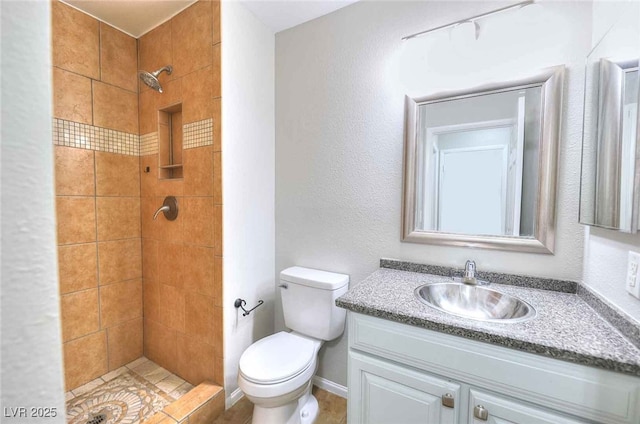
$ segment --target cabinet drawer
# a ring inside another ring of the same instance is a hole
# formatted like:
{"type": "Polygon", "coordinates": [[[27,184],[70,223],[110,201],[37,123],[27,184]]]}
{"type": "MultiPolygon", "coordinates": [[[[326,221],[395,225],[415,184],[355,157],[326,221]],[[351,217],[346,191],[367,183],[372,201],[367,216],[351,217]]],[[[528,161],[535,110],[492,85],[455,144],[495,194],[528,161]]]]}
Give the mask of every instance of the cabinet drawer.
{"type": "Polygon", "coordinates": [[[507,423],[522,424],[585,424],[585,421],[580,421],[560,415],[516,401],[480,391],[471,388],[468,421],[471,424],[503,424],[507,423]],[[485,410],[486,417],[481,414],[476,408],[481,408],[485,410]]]}
{"type": "Polygon", "coordinates": [[[349,370],[348,419],[350,424],[434,424],[455,424],[459,422],[461,405],[466,404],[466,398],[461,400],[459,384],[355,352],[349,352],[349,370]]]}
{"type": "Polygon", "coordinates": [[[349,347],[454,379],[474,386],[508,394],[517,398],[601,423],[620,423],[637,424],[640,411],[640,378],[591,367],[574,364],[516,350],[488,344],[377,318],[349,312],[349,347]]]}

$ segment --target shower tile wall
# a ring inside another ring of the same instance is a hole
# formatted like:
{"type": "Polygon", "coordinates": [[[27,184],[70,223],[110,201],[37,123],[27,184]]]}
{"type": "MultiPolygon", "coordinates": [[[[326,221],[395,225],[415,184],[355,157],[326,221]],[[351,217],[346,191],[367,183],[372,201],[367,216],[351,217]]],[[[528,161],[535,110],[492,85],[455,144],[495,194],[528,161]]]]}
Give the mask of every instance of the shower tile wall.
{"type": "Polygon", "coordinates": [[[141,356],[143,352],[142,279],[139,159],[135,148],[117,145],[121,139],[130,141],[138,137],[137,56],[137,43],[135,39],[62,3],[54,1],[52,5],[53,44],[54,116],[61,127],[55,149],[59,268],[66,387],[69,391],[141,356]],[[131,155],[104,152],[106,143],[90,143],[84,134],[108,134],[112,129],[122,136],[110,141],[113,151],[127,152],[131,155]],[[81,143],[67,144],[81,147],[65,147],[62,124],[78,129],[82,123],[81,143]]]}
{"type": "Polygon", "coordinates": [[[223,380],[222,339],[222,213],[220,115],[221,111],[219,2],[199,1],[168,21],[139,38],[138,58],[141,69],[152,71],[169,64],[173,65],[173,74],[160,77],[164,92],[160,94],[141,84],[139,96],[139,120],[142,145],[140,161],[142,244],[144,295],[144,355],[194,385],[208,379],[221,385],[223,380]],[[183,155],[183,178],[178,180],[158,180],[157,132],[158,128],[158,110],[182,102],[182,122],[186,128],[183,155]],[[175,221],[168,221],[161,214],[155,222],[151,217],[167,195],[178,197],[179,215],[175,221]]]}
{"type": "Polygon", "coordinates": [[[54,129],[60,284],[66,385],[71,390],[145,354],[151,359],[195,385],[205,380],[223,382],[222,335],[222,241],[220,41],[219,2],[200,1],[137,40],[56,0],[52,4],[53,35],[54,129]],[[158,180],[157,110],[181,102],[185,137],[183,156],[183,180],[158,180]],[[174,74],[160,76],[164,91],[162,95],[137,82],[137,69],[154,70],[170,63],[174,74]],[[177,221],[151,218],[167,194],[179,197],[180,211],[177,221]]]}

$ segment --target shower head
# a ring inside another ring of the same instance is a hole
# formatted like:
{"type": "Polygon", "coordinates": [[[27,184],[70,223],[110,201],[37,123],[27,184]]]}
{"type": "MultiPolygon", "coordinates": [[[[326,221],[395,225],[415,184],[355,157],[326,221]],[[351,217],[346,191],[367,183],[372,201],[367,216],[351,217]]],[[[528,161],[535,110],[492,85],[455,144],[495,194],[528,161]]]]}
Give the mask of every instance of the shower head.
{"type": "Polygon", "coordinates": [[[150,73],[149,72],[140,70],[138,73],[141,80],[147,85],[160,93],[164,92],[163,91],[158,79],[158,76],[165,70],[169,76],[172,72],[172,67],[173,66],[169,65],[150,73]]]}

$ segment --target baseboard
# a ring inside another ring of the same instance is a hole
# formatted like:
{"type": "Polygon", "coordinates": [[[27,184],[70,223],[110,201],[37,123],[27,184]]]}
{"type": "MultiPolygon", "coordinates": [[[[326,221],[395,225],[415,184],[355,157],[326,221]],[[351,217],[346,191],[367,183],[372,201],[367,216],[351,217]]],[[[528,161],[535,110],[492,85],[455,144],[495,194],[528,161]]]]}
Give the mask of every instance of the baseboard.
{"type": "MultiPolygon", "coordinates": [[[[318,376],[313,376],[313,384],[319,388],[343,398],[347,398],[347,388],[334,382],[318,376]]],[[[225,409],[229,409],[236,403],[241,400],[244,395],[239,387],[225,398],[225,409]]]]}
{"type": "Polygon", "coordinates": [[[313,376],[313,384],[319,388],[343,398],[347,398],[347,391],[348,391],[347,387],[343,386],[324,378],[317,376],[313,376]]]}
{"type": "Polygon", "coordinates": [[[238,388],[232,392],[225,400],[225,409],[229,409],[230,408],[236,403],[240,400],[241,400],[244,395],[241,390],[242,389],[238,388]]]}

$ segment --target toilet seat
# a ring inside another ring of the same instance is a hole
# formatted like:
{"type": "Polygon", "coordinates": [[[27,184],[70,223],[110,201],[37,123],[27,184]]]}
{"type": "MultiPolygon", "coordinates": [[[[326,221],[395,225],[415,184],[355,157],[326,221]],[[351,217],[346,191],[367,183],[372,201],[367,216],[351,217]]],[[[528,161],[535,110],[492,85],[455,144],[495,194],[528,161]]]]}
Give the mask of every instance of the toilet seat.
{"type": "Polygon", "coordinates": [[[264,338],[251,345],[242,355],[239,362],[239,371],[243,378],[252,383],[268,385],[281,383],[293,379],[315,365],[316,354],[319,346],[319,342],[299,335],[283,331],[264,338]]]}

